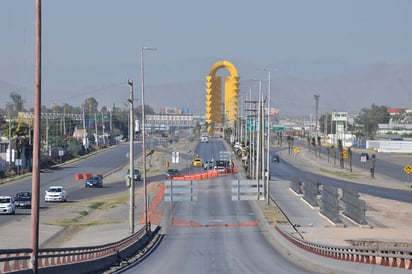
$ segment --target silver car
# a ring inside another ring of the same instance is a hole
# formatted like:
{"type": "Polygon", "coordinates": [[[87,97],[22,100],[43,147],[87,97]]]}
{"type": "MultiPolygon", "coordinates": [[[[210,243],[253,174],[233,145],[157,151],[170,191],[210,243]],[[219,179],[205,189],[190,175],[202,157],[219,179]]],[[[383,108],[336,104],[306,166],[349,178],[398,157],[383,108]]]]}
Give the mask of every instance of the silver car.
{"type": "Polygon", "coordinates": [[[50,186],[48,190],[45,191],[45,202],[66,202],[67,200],[67,193],[63,186],[50,186]]]}

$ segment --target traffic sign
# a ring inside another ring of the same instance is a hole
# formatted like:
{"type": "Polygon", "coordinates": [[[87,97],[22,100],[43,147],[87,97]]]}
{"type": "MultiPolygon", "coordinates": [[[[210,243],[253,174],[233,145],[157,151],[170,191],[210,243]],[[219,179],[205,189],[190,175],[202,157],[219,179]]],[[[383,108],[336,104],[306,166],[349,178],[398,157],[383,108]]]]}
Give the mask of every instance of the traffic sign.
{"type": "Polygon", "coordinates": [[[406,174],[410,174],[412,171],[412,167],[410,165],[406,165],[403,169],[406,174]]]}
{"type": "Polygon", "coordinates": [[[273,125],[272,128],[273,131],[285,131],[286,127],[283,125],[273,125]]]}
{"type": "Polygon", "coordinates": [[[172,155],[172,163],[179,163],[179,152],[174,152],[173,150],[172,155]]]}

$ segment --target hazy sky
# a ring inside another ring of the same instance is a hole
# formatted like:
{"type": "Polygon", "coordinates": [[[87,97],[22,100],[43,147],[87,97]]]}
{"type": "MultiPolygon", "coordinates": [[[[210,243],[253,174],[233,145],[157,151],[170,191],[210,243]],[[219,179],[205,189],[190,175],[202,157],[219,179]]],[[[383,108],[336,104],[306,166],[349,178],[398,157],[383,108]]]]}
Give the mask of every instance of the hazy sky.
{"type": "MultiPolygon", "coordinates": [[[[351,64],[388,63],[412,64],[412,37],[411,33],[412,19],[412,0],[254,0],[211,0],[205,1],[191,0],[153,0],[149,1],[129,0],[42,0],[43,27],[42,36],[43,93],[62,84],[67,91],[70,82],[75,86],[95,86],[94,80],[77,83],[69,73],[75,68],[92,68],[104,65],[130,65],[130,70],[122,80],[129,78],[138,81],[140,66],[140,48],[144,46],[157,47],[158,51],[145,54],[145,64],[186,66],[185,70],[204,68],[204,75],[208,73],[211,63],[204,60],[234,60],[248,64],[252,63],[259,67],[274,67],[279,60],[335,60],[351,64]],[[66,81],[60,83],[53,78],[55,70],[66,72],[66,81]]],[[[34,47],[34,0],[0,0],[0,81],[29,88],[27,97],[32,96],[34,47]]],[[[192,79],[190,74],[178,73],[176,81],[204,81],[204,78],[192,79]]],[[[0,107],[4,107],[5,101],[9,101],[9,90],[0,90],[0,107]]],[[[99,79],[99,84],[106,85],[119,82],[119,79],[99,79]]],[[[158,82],[170,81],[164,73],[158,73],[158,82]]],[[[61,94],[61,99],[69,102],[67,94],[61,94]]]]}

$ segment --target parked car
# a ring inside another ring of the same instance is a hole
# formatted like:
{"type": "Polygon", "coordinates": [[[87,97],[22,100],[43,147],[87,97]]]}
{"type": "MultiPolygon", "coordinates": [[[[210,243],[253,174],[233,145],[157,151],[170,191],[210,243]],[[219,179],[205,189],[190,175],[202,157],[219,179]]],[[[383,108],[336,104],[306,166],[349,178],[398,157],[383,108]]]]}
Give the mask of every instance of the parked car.
{"type": "Polygon", "coordinates": [[[22,191],[17,193],[16,192],[15,198],[14,196],[16,207],[19,208],[31,208],[32,194],[30,191],[22,191]]]}
{"type": "Polygon", "coordinates": [[[15,214],[16,206],[14,198],[10,196],[0,196],[0,213],[5,214],[15,214]]]}
{"type": "Polygon", "coordinates": [[[90,176],[85,182],[85,187],[88,188],[90,187],[101,188],[103,187],[103,178],[100,176],[90,176]]]}
{"type": "Polygon", "coordinates": [[[203,165],[203,163],[201,159],[199,158],[194,158],[192,162],[193,167],[202,167],[203,165]]]}
{"type": "Polygon", "coordinates": [[[367,161],[371,158],[369,158],[369,154],[365,152],[363,152],[360,154],[360,158],[361,162],[363,158],[365,160],[367,161]]]}
{"type": "Polygon", "coordinates": [[[45,191],[45,202],[66,202],[67,200],[67,193],[63,186],[50,186],[48,190],[45,191]]]}
{"type": "Polygon", "coordinates": [[[272,157],[272,162],[276,162],[279,163],[280,162],[280,158],[279,155],[275,154],[273,154],[272,157]]]}
{"type": "Polygon", "coordinates": [[[165,174],[166,175],[166,179],[172,179],[174,177],[179,175],[179,170],[175,168],[171,168],[173,169],[168,169],[165,174]]]}
{"type": "Polygon", "coordinates": [[[226,173],[227,171],[228,166],[228,162],[224,160],[217,160],[214,167],[214,170],[217,170],[219,174],[220,173],[226,173]]]}
{"type": "Polygon", "coordinates": [[[212,161],[205,161],[203,166],[204,168],[204,170],[209,170],[213,169],[214,165],[214,162],[212,161]]]}
{"type": "MultiPolygon", "coordinates": [[[[141,174],[139,170],[138,169],[134,169],[134,174],[133,174],[135,182],[136,181],[141,181],[141,174]]],[[[126,179],[130,177],[130,169],[128,169],[128,170],[125,177],[126,179]]]]}

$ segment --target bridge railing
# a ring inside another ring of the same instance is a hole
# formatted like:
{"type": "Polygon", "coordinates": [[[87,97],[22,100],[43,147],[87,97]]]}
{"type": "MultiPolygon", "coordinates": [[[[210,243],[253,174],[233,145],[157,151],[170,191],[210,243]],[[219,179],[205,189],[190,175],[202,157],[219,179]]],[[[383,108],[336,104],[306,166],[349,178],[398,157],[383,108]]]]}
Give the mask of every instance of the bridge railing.
{"type": "Polygon", "coordinates": [[[412,270],[412,248],[404,247],[399,247],[377,246],[373,247],[363,246],[346,246],[328,245],[310,242],[294,236],[284,231],[277,226],[276,229],[283,237],[296,246],[302,249],[317,255],[334,259],[353,262],[369,264],[373,264],[396,268],[412,270]]]}
{"type": "MultiPolygon", "coordinates": [[[[157,234],[160,228],[158,226],[152,231],[146,231],[144,227],[135,233],[117,242],[96,246],[77,247],[69,248],[55,248],[39,249],[37,261],[39,266],[37,268],[39,273],[57,273],[61,274],[68,273],[90,273],[105,269],[133,255],[144,246],[157,234]]],[[[0,273],[32,273],[32,248],[24,249],[6,249],[0,250],[0,273]]]]}

